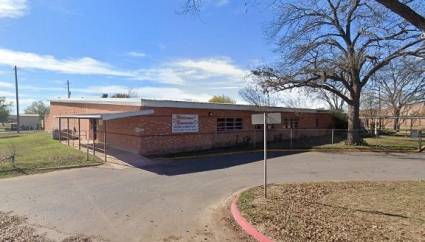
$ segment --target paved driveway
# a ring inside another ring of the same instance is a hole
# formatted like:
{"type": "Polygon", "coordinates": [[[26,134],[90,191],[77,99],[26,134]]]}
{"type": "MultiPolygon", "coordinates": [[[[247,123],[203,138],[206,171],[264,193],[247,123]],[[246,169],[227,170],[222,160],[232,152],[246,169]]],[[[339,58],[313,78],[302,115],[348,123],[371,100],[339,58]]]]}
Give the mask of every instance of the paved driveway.
{"type": "MultiPolygon", "coordinates": [[[[152,165],[143,169],[129,168],[118,169],[108,166],[78,169],[0,180],[0,210],[28,217],[30,222],[41,226],[42,230],[58,231],[62,234],[82,233],[88,235],[96,235],[115,241],[157,241],[178,239],[185,240],[192,238],[196,240],[205,239],[214,239],[214,229],[208,229],[208,218],[211,208],[233,193],[245,187],[262,184],[262,153],[250,153],[174,161],[168,164],[152,165]]],[[[269,176],[271,182],[327,181],[332,180],[398,180],[425,179],[425,154],[346,153],[325,153],[309,152],[307,153],[273,153],[269,163],[269,176]]]]}

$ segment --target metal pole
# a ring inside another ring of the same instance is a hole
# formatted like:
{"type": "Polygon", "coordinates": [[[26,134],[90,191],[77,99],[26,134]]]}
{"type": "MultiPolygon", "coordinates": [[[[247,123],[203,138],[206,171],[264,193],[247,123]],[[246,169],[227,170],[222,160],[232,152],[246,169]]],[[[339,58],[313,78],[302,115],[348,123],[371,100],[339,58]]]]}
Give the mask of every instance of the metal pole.
{"type": "Polygon", "coordinates": [[[264,154],[264,197],[267,198],[267,125],[266,114],[264,111],[264,118],[263,122],[264,126],[264,152],[263,150],[264,154]]]}
{"type": "Polygon", "coordinates": [[[61,137],[62,139],[61,132],[61,118],[59,118],[59,141],[61,144],[61,137]]]}
{"type": "Polygon", "coordinates": [[[375,119],[375,129],[376,143],[376,147],[380,146],[379,145],[379,134],[377,124],[375,119]]]}
{"type": "Polygon", "coordinates": [[[107,124],[106,120],[102,121],[104,122],[104,161],[107,162],[107,150],[106,146],[107,134],[106,135],[107,130],[106,126],[107,124]]]}
{"type": "Polygon", "coordinates": [[[255,151],[256,147],[256,131],[255,126],[254,124],[253,137],[253,148],[255,151]]]}
{"type": "Polygon", "coordinates": [[[67,118],[67,143],[68,147],[70,144],[69,135],[70,131],[69,126],[69,118],[67,118]]]}
{"type": "Polygon", "coordinates": [[[96,153],[95,148],[95,129],[96,123],[94,119],[93,121],[93,128],[92,126],[93,132],[93,155],[95,158],[95,151],[96,153]]]}
{"type": "Polygon", "coordinates": [[[291,127],[290,132],[290,148],[293,148],[293,130],[291,127]]]}
{"type": "Polygon", "coordinates": [[[18,83],[17,70],[17,66],[14,67],[15,75],[15,82],[16,100],[16,115],[17,115],[16,119],[17,125],[16,129],[17,133],[20,133],[20,122],[19,105],[19,98],[18,83]]]}
{"type": "Polygon", "coordinates": [[[78,147],[80,151],[81,149],[81,125],[80,120],[82,119],[78,118],[78,147]]]}
{"type": "Polygon", "coordinates": [[[422,131],[420,130],[418,131],[418,135],[419,141],[418,139],[419,148],[419,152],[421,152],[422,148],[422,131]]]}
{"type": "Polygon", "coordinates": [[[332,144],[334,144],[334,129],[332,129],[332,144]]]}
{"type": "Polygon", "coordinates": [[[88,162],[89,158],[89,143],[87,138],[86,141],[87,139],[86,150],[86,159],[88,162]]]}

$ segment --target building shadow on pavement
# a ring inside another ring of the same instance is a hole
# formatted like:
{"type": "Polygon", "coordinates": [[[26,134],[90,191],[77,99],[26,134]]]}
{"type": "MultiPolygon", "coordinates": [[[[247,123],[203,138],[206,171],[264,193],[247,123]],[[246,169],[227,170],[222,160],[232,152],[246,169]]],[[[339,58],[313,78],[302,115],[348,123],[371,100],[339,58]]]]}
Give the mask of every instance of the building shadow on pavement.
{"type": "MultiPolygon", "coordinates": [[[[186,159],[164,160],[158,160],[158,163],[145,166],[139,168],[161,175],[171,176],[215,170],[223,169],[227,168],[251,163],[263,160],[263,151],[257,151],[255,152],[247,152],[231,154],[219,155],[210,155],[207,157],[192,158],[186,159]]],[[[275,151],[271,152],[268,152],[268,158],[273,158],[291,155],[296,154],[301,152],[299,151],[275,151]]]]}
{"type": "MultiPolygon", "coordinates": [[[[148,158],[135,153],[109,147],[107,150],[108,163],[118,164],[124,166],[141,169],[161,175],[172,176],[206,171],[217,170],[251,163],[263,160],[263,151],[245,151],[228,154],[218,153],[209,153],[205,156],[200,152],[200,157],[188,158],[148,158]]],[[[292,151],[268,151],[268,159],[301,153],[306,151],[298,150],[294,150],[292,151]]],[[[104,156],[103,150],[98,148],[103,146],[99,144],[96,149],[96,156],[103,160],[104,156]]],[[[87,149],[87,145],[82,145],[83,151],[87,149]]],[[[92,156],[92,152],[90,149],[90,153],[92,156]]]]}

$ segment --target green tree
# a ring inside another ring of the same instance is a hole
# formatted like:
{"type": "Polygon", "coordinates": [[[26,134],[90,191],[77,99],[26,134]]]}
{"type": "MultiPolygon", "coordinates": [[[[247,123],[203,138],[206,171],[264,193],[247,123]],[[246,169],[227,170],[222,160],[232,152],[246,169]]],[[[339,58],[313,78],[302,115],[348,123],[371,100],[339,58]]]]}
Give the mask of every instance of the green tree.
{"type": "Polygon", "coordinates": [[[236,102],[235,100],[227,96],[223,95],[219,96],[221,95],[217,95],[213,96],[211,99],[210,98],[208,102],[211,103],[222,103],[235,104],[236,102]]]}
{"type": "MultiPolygon", "coordinates": [[[[121,92],[123,93],[116,93],[112,95],[111,94],[111,98],[134,98],[138,97],[137,93],[132,90],[133,89],[128,89],[127,93],[121,92]]],[[[103,95],[102,96],[103,98],[103,95]]]]}
{"type": "Polygon", "coordinates": [[[6,101],[5,97],[0,97],[0,123],[2,123],[6,122],[10,113],[10,108],[11,104],[10,103],[6,103],[6,101]]]}
{"type": "Polygon", "coordinates": [[[115,94],[114,94],[110,97],[113,98],[130,98],[130,95],[126,93],[117,93],[115,94]]]}
{"type": "Polygon", "coordinates": [[[43,101],[34,101],[30,106],[25,109],[25,113],[28,114],[38,114],[41,119],[44,119],[44,116],[50,111],[50,107],[42,102],[43,101]]]}

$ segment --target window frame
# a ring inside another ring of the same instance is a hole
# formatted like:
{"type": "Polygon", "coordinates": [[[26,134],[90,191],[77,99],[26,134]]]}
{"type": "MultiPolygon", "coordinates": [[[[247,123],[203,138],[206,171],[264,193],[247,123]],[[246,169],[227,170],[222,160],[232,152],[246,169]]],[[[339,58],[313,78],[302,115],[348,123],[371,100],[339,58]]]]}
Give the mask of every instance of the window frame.
{"type": "Polygon", "coordinates": [[[220,117],[216,119],[216,130],[217,132],[221,132],[238,131],[243,130],[243,119],[240,117],[220,117]]]}

